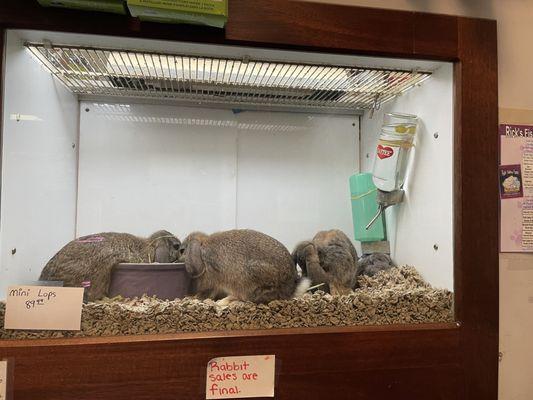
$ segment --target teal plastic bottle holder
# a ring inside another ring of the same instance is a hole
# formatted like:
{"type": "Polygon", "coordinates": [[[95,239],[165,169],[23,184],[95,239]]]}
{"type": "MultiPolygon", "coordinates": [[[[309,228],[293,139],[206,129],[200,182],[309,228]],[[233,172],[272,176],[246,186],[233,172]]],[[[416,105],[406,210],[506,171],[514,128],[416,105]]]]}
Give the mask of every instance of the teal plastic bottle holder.
{"type": "Polygon", "coordinates": [[[373,182],[371,173],[361,173],[351,176],[349,180],[350,184],[353,223],[354,231],[354,239],[361,242],[369,242],[385,240],[385,226],[382,214],[370,228],[366,230],[366,226],[376,214],[378,210],[378,205],[376,200],[377,194],[377,189],[373,182]]]}

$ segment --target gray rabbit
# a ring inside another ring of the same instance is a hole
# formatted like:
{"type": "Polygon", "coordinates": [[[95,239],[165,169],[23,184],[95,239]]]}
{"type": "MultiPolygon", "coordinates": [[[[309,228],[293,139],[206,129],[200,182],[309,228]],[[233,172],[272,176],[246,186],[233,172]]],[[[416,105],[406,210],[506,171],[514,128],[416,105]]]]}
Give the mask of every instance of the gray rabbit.
{"type": "Polygon", "coordinates": [[[372,254],[363,255],[359,261],[359,265],[358,276],[363,275],[372,277],[378,273],[382,271],[386,271],[395,266],[394,262],[392,260],[388,254],[382,253],[374,253],[372,254]]]}
{"type": "Polygon", "coordinates": [[[138,263],[156,262],[168,263],[177,261],[181,242],[173,235],[167,231],[161,230],[153,234],[148,238],[142,238],[126,233],[117,233],[111,232],[95,234],[78,238],[70,242],[55,254],[45,266],[40,276],[40,280],[53,281],[63,281],[65,286],[80,287],[83,281],[90,281],[91,285],[86,296],[90,302],[106,297],[109,288],[112,268],[119,263],[131,262],[138,263]]]}
{"type": "Polygon", "coordinates": [[[349,238],[342,231],[333,229],[331,230],[318,232],[311,241],[305,241],[298,244],[292,254],[294,261],[302,268],[303,274],[311,279],[311,286],[322,284],[318,289],[336,295],[349,294],[355,286],[358,267],[358,259],[356,250],[349,238]]]}
{"type": "Polygon", "coordinates": [[[252,230],[232,230],[208,235],[198,232],[190,234],[183,242],[181,250],[187,271],[192,276],[197,296],[203,299],[208,298],[214,299],[225,297],[218,304],[226,305],[230,302],[235,300],[259,303],[266,303],[273,300],[288,299],[303,294],[309,286],[309,280],[299,278],[289,251],[278,241],[268,235],[252,230]]]}

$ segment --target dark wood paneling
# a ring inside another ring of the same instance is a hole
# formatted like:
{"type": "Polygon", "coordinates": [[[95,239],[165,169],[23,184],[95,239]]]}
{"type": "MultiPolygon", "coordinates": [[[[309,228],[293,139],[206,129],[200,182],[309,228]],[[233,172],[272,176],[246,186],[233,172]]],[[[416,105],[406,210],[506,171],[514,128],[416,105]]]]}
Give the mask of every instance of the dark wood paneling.
{"type": "Polygon", "coordinates": [[[432,54],[432,58],[453,59],[457,59],[458,39],[457,24],[458,18],[454,16],[440,15],[424,13],[415,13],[414,22],[414,33],[413,52],[415,55],[423,57],[428,54],[432,54]]]}
{"type": "MultiPolygon", "coordinates": [[[[0,74],[0,189],[1,191],[2,177],[3,173],[1,171],[3,171],[3,141],[4,143],[3,134],[3,124],[4,102],[4,88],[5,66],[5,59],[6,55],[4,50],[5,46],[6,38],[6,32],[1,23],[0,25],[0,74]]],[[[0,217],[1,220],[1,214],[0,217]]]]}
{"type": "Polygon", "coordinates": [[[437,389],[441,399],[459,399],[458,395],[463,389],[459,359],[459,331],[456,327],[415,330],[410,327],[405,330],[383,331],[340,332],[305,334],[284,334],[267,335],[256,332],[255,336],[230,337],[226,336],[199,339],[151,340],[105,344],[105,338],[88,345],[77,340],[58,346],[52,344],[26,347],[13,347],[0,350],[0,356],[14,357],[16,400],[35,399],[37,393],[39,400],[88,399],[202,399],[205,395],[206,364],[212,357],[255,354],[276,354],[278,368],[276,399],[322,399],[327,396],[339,399],[389,398],[431,399],[437,389]]]}
{"type": "Polygon", "coordinates": [[[451,60],[457,57],[457,17],[452,16],[391,10],[384,11],[379,9],[277,0],[234,0],[230,2],[230,20],[226,34],[228,39],[253,43],[275,44],[285,46],[290,45],[312,47],[329,51],[398,56],[416,55],[425,58],[451,60]]]}
{"type": "Polygon", "coordinates": [[[417,56],[434,59],[455,59],[457,52],[457,17],[400,11],[333,5],[282,0],[229,0],[230,17],[225,31],[214,28],[185,25],[172,25],[144,22],[134,18],[112,14],[40,7],[36,1],[2,0],[0,16],[0,24],[15,28],[48,30],[185,41],[215,43],[259,45],[264,47],[309,49],[342,53],[352,53],[397,56],[417,56]]]}
{"type": "Polygon", "coordinates": [[[498,312],[499,284],[498,235],[498,204],[499,200],[497,168],[498,162],[498,92],[496,30],[496,21],[460,18],[458,26],[458,55],[460,62],[455,65],[456,114],[455,133],[455,241],[455,268],[454,275],[456,299],[456,315],[462,324],[462,343],[467,393],[466,399],[496,400],[498,379],[498,312]]]}
{"type": "Polygon", "coordinates": [[[385,14],[379,9],[364,8],[280,0],[240,0],[230,2],[229,11],[231,18],[226,30],[226,35],[229,40],[284,45],[308,46],[332,51],[339,50],[346,50],[370,53],[375,53],[376,49],[392,54],[412,54],[412,44],[414,12],[390,11],[385,14]]]}
{"type": "Polygon", "coordinates": [[[254,337],[299,335],[357,333],[394,332],[449,330],[458,328],[458,323],[434,323],[432,324],[404,324],[382,325],[363,325],[332,327],[294,328],[247,330],[215,331],[207,332],[185,332],[173,334],[154,334],[123,336],[107,336],[77,337],[56,339],[0,340],[0,349],[26,347],[61,346],[105,344],[140,342],[184,341],[188,340],[254,337]]]}

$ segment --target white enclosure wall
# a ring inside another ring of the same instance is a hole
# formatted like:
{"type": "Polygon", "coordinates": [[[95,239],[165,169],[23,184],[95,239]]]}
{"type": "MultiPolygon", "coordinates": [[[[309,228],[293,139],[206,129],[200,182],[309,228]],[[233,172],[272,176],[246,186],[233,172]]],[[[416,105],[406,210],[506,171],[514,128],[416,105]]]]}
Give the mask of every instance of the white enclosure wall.
{"type": "Polygon", "coordinates": [[[370,114],[366,113],[361,123],[362,131],[361,149],[362,171],[371,171],[377,142],[384,113],[392,111],[419,115],[420,123],[408,170],[408,178],[404,188],[406,192],[404,202],[400,205],[389,208],[387,215],[388,237],[391,243],[391,252],[394,259],[400,265],[406,264],[415,266],[432,285],[453,290],[453,121],[453,75],[452,64],[444,64],[418,88],[408,92],[386,104],[370,118],[370,114]]]}
{"type": "Polygon", "coordinates": [[[242,56],[247,55],[274,60],[326,61],[324,55],[318,54],[160,42],[156,41],[30,31],[9,31],[7,35],[3,119],[0,236],[0,299],[7,284],[22,283],[37,279],[44,264],[61,246],[76,236],[101,231],[123,231],[145,236],[162,227],[182,237],[194,230],[211,232],[234,228],[254,228],[276,237],[290,249],[300,240],[308,239],[321,229],[339,228],[353,239],[353,232],[348,177],[360,170],[370,172],[383,113],[391,110],[417,114],[422,120],[407,183],[405,203],[387,212],[388,231],[393,257],[397,263],[414,265],[432,285],[453,289],[452,164],[453,81],[451,64],[402,60],[328,55],[327,61],[341,65],[362,65],[435,70],[433,76],[421,85],[382,107],[371,119],[368,112],[361,119],[361,143],[359,139],[359,118],[354,116],[296,113],[279,113],[145,104],[105,104],[92,101],[79,101],[31,57],[22,44],[25,40],[106,45],[116,47],[242,56]]]}
{"type": "Polygon", "coordinates": [[[238,166],[237,227],[242,228],[253,228],[277,238],[291,250],[300,241],[312,238],[318,231],[335,228],[344,231],[348,237],[353,237],[349,181],[349,177],[358,170],[359,143],[358,138],[359,122],[357,117],[298,114],[276,114],[244,113],[239,118],[246,125],[251,123],[254,118],[261,117],[266,122],[285,125],[290,129],[286,131],[264,131],[245,128],[239,129],[238,166]]]}
{"type": "Polygon", "coordinates": [[[235,164],[236,130],[221,123],[231,115],[230,111],[194,109],[182,109],[170,106],[138,105],[105,105],[81,102],[79,183],[77,236],[104,231],[126,232],[146,236],[159,229],[167,229],[180,237],[194,230],[213,231],[233,228],[235,223],[235,164]],[[210,126],[207,121],[215,121],[210,126]]]}
{"type": "Polygon", "coordinates": [[[5,289],[8,284],[22,283],[37,279],[44,264],[63,244],[73,239],[75,234],[76,182],[77,165],[78,103],[76,97],[69,92],[48,72],[31,58],[30,54],[22,45],[22,40],[13,31],[7,33],[4,84],[1,201],[0,246],[0,298],[4,298],[5,289]]]}
{"type": "Polygon", "coordinates": [[[122,231],[145,235],[162,228],[168,229],[182,238],[192,231],[201,230],[209,233],[232,228],[250,228],[260,230],[277,238],[291,249],[300,240],[311,238],[319,229],[340,228],[352,237],[351,207],[348,177],[358,169],[358,117],[293,113],[245,112],[172,106],[138,104],[118,105],[81,102],[78,214],[77,235],[103,231],[122,231]]]}

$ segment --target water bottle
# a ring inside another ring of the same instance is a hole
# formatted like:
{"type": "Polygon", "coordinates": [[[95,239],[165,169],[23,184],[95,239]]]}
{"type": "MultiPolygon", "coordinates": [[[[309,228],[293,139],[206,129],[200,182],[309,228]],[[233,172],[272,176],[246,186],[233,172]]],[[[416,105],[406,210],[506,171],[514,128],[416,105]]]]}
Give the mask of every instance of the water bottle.
{"type": "Polygon", "coordinates": [[[405,178],[409,154],[412,147],[417,125],[417,117],[409,114],[404,114],[390,113],[385,115],[384,122],[378,142],[376,152],[373,169],[373,182],[379,190],[386,192],[391,192],[402,188],[405,178]]]}

